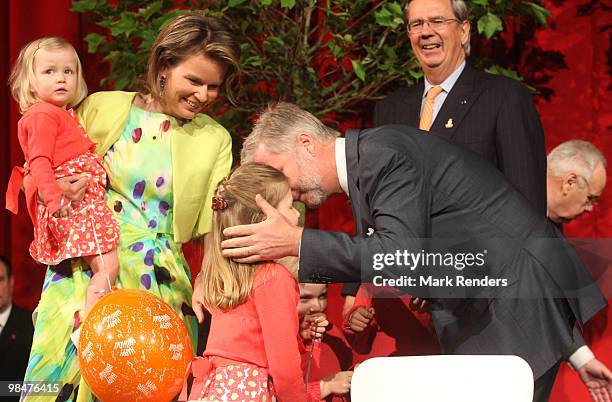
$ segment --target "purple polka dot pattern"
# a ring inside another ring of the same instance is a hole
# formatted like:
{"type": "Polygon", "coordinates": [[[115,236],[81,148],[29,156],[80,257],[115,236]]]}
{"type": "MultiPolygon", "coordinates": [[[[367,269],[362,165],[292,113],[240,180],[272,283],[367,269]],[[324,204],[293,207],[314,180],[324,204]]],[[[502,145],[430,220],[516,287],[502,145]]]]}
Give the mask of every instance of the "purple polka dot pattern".
{"type": "Polygon", "coordinates": [[[130,246],[130,249],[135,252],[138,252],[142,250],[144,246],[144,243],[142,242],[136,242],[130,246]]]}
{"type": "Polygon", "coordinates": [[[145,289],[149,290],[151,287],[151,282],[152,284],[151,278],[149,274],[143,274],[140,279],[140,282],[145,289]]]}
{"type": "Polygon", "coordinates": [[[164,216],[168,216],[167,215],[169,209],[169,205],[168,202],[164,201],[161,201],[159,204],[159,209],[160,213],[164,216]]]}
{"type": "Polygon", "coordinates": [[[152,250],[148,250],[145,256],[144,261],[145,265],[149,266],[153,266],[154,262],[154,250],[150,249],[152,250]]]}
{"type": "Polygon", "coordinates": [[[135,184],[133,192],[133,197],[137,199],[138,199],[142,198],[146,185],[146,184],[145,180],[141,180],[135,184]]]}

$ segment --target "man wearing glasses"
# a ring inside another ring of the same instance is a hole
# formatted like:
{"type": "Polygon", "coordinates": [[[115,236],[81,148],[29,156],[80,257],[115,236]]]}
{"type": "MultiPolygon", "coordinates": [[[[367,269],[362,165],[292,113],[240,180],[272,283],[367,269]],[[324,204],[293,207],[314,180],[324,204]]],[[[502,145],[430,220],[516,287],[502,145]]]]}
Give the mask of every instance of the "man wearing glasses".
{"type": "Polygon", "coordinates": [[[547,172],[547,202],[549,219],[560,225],[575,219],[584,213],[592,211],[606,185],[606,160],[599,150],[589,142],[577,140],[572,140],[560,144],[549,153],[547,160],[548,165],[547,172]]]}
{"type": "MultiPolygon", "coordinates": [[[[570,140],[559,145],[550,152],[547,158],[547,210],[548,218],[562,230],[562,225],[576,219],[584,213],[592,211],[605,187],[607,178],[606,171],[607,161],[601,152],[590,142],[579,140],[570,140]]],[[[612,374],[603,363],[597,360],[576,330],[576,339],[572,349],[576,349],[569,358],[570,362],[574,368],[578,368],[578,374],[587,387],[594,401],[608,401],[612,396],[612,374]]]]}
{"type": "Polygon", "coordinates": [[[405,7],[408,35],[415,55],[424,71],[425,79],[409,88],[400,89],[376,105],[373,125],[400,124],[408,125],[437,133],[455,144],[473,151],[494,164],[543,216],[546,210],[546,154],[543,131],[532,97],[525,85],[515,80],[478,71],[465,63],[470,51],[470,25],[468,8],[464,0],[412,0],[405,7]]]}

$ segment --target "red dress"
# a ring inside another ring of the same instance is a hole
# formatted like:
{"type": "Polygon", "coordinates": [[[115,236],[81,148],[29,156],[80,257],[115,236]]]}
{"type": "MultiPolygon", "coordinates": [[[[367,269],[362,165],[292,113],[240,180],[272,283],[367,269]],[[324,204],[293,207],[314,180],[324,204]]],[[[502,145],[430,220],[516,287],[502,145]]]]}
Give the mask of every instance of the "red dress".
{"type": "Polygon", "coordinates": [[[271,401],[271,397],[275,396],[279,402],[299,402],[319,400],[306,392],[300,364],[300,356],[297,336],[298,330],[297,304],[299,300],[299,292],[296,281],[284,267],[278,264],[271,263],[261,266],[256,272],[251,293],[246,302],[229,311],[213,310],[210,332],[203,358],[197,358],[191,363],[195,380],[188,400],[230,400],[234,397],[241,401],[271,401]],[[215,356],[245,363],[240,365],[215,367],[215,356]]]}
{"type": "Polygon", "coordinates": [[[108,252],[116,248],[119,238],[119,228],[104,200],[106,188],[106,176],[100,157],[94,154],[95,144],[88,139],[72,112],[45,102],[38,102],[28,109],[18,123],[18,138],[26,160],[26,169],[15,168],[9,182],[6,200],[7,208],[17,214],[17,198],[24,174],[29,174],[32,182],[27,186],[26,195],[28,210],[34,225],[34,239],[30,247],[30,253],[35,260],[45,265],[55,265],[65,259],[108,252]],[[62,192],[56,182],[57,178],[86,172],[91,177],[83,199],[80,203],[72,203],[73,211],[68,218],[57,218],[52,215],[61,208],[62,192]],[[39,195],[44,204],[37,201],[39,195]]]}

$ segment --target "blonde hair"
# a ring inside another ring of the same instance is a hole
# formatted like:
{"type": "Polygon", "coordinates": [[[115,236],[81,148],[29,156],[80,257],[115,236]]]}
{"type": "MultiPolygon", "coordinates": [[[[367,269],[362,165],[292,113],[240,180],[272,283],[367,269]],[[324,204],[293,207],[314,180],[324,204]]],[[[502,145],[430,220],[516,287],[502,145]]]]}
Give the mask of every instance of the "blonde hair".
{"type": "Polygon", "coordinates": [[[73,107],[79,104],[87,95],[87,87],[83,76],[83,72],[81,63],[74,47],[67,41],[60,37],[43,37],[29,43],[21,49],[16,62],[10,74],[9,80],[12,96],[19,105],[20,111],[23,114],[30,106],[39,101],[35,92],[37,81],[34,68],[34,61],[36,53],[39,49],[49,49],[53,50],[62,49],[71,49],[74,51],[77,67],[77,84],[75,97],[68,106],[73,107]]]}
{"type": "Polygon", "coordinates": [[[215,196],[221,198],[227,203],[227,207],[223,209],[218,209],[213,212],[213,227],[205,242],[205,257],[199,279],[202,283],[204,305],[208,308],[224,310],[233,309],[246,301],[252,289],[254,274],[259,266],[255,264],[241,264],[222,256],[221,244],[224,229],[231,226],[256,223],[264,220],[264,215],[256,204],[255,199],[256,194],[261,194],[272,206],[277,206],[286,195],[290,189],[287,179],[281,172],[267,165],[255,163],[247,163],[238,167],[231,172],[228,178],[219,183],[215,196]]]}
{"type": "Polygon", "coordinates": [[[148,62],[148,70],[146,82],[147,89],[152,97],[157,100],[161,101],[161,71],[175,66],[190,56],[200,54],[210,58],[225,67],[225,74],[222,87],[229,101],[235,104],[232,89],[236,84],[240,70],[240,48],[236,39],[230,32],[222,21],[218,18],[207,16],[200,12],[194,11],[179,16],[172,20],[158,35],[152,46],[148,62]]]}

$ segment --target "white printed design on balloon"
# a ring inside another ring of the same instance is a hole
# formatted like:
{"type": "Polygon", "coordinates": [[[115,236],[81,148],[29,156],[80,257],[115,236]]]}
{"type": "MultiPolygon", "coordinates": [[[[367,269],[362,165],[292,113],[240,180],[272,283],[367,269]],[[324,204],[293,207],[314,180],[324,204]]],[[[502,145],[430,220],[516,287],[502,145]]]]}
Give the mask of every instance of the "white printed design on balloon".
{"type": "Polygon", "coordinates": [[[117,310],[111,314],[106,316],[102,319],[102,323],[106,325],[106,329],[109,329],[114,327],[120,323],[121,321],[119,317],[121,314],[121,310],[117,310]]]}
{"type": "Polygon", "coordinates": [[[108,384],[112,384],[117,378],[117,375],[112,372],[113,366],[109,364],[106,365],[106,366],[99,374],[100,379],[105,380],[106,380],[108,384]]]}
{"type": "Polygon", "coordinates": [[[87,345],[82,351],[81,353],[83,357],[87,363],[90,363],[91,361],[94,356],[93,348],[93,344],[90,340],[87,345]]]}
{"type": "Polygon", "coordinates": [[[181,360],[183,355],[182,352],[184,348],[185,347],[181,344],[170,344],[169,347],[168,351],[173,353],[172,358],[172,360],[177,360],[175,361],[181,360]]]}
{"type": "Polygon", "coordinates": [[[169,329],[172,327],[171,320],[170,316],[166,314],[159,316],[153,316],[153,322],[159,323],[161,329],[169,329]]]}
{"type": "Polygon", "coordinates": [[[121,349],[120,354],[120,356],[129,356],[135,354],[135,350],[133,346],[137,343],[136,342],[134,338],[130,337],[129,339],[122,341],[116,342],[114,346],[114,349],[121,349]]]}
{"type": "Polygon", "coordinates": [[[146,395],[148,399],[151,395],[151,393],[157,391],[157,388],[149,379],[146,384],[138,384],[137,386],[137,390],[142,393],[146,395]]]}

